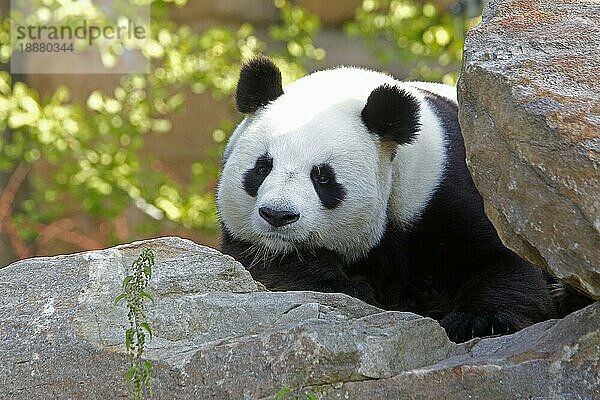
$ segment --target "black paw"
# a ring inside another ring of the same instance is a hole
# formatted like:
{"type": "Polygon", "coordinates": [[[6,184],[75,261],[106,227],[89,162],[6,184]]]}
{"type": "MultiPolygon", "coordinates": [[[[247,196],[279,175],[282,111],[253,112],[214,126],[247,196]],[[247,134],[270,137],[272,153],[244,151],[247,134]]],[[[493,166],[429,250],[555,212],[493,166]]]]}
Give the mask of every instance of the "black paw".
{"type": "Polygon", "coordinates": [[[523,327],[518,318],[510,313],[499,311],[495,312],[481,311],[461,311],[455,310],[442,319],[440,323],[445,330],[449,338],[456,343],[461,343],[476,337],[481,337],[495,335],[500,335],[512,333],[517,331],[523,327]]]}

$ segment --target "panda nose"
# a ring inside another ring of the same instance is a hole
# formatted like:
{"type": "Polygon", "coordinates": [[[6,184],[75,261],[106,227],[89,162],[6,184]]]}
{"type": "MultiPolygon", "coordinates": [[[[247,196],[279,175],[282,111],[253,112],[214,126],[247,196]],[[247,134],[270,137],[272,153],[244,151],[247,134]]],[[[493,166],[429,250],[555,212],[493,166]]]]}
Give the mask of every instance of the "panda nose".
{"type": "Polygon", "coordinates": [[[259,212],[260,216],[270,224],[276,227],[279,227],[287,225],[297,221],[301,215],[290,211],[282,210],[277,210],[266,207],[260,207],[259,212]]]}

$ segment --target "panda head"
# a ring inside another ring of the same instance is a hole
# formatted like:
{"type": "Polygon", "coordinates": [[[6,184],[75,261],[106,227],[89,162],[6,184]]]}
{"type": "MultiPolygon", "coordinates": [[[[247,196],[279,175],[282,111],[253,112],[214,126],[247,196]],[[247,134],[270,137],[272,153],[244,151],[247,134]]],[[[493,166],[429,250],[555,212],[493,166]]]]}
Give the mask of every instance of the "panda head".
{"type": "Polygon", "coordinates": [[[242,66],[236,94],[237,108],[247,116],[235,130],[225,150],[223,168],[218,187],[217,205],[223,227],[234,239],[246,241],[272,254],[281,254],[301,249],[324,248],[337,252],[348,260],[354,260],[365,254],[379,242],[386,226],[387,207],[391,190],[393,160],[397,147],[410,143],[419,131],[419,104],[416,98],[396,86],[392,77],[376,72],[351,68],[344,68],[317,72],[290,84],[283,91],[280,71],[268,58],[258,57],[242,66]]]}

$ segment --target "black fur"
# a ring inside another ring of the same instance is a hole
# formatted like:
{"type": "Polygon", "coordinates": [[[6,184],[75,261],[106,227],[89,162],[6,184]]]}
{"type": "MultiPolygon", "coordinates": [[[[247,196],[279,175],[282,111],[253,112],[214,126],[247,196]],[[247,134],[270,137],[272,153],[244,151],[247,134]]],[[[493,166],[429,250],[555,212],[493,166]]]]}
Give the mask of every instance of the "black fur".
{"type": "Polygon", "coordinates": [[[223,226],[222,251],[227,254],[231,255],[248,269],[254,279],[262,283],[271,290],[275,291],[298,290],[308,290],[312,291],[344,293],[372,304],[378,304],[368,283],[357,279],[351,279],[344,271],[344,264],[340,257],[334,253],[325,249],[314,249],[310,250],[304,249],[300,251],[267,259],[258,257],[255,249],[247,242],[235,240],[223,226]]]}
{"type": "Polygon", "coordinates": [[[452,340],[464,341],[476,336],[515,331],[536,322],[554,317],[556,312],[542,271],[528,264],[503,246],[493,226],[485,214],[482,199],[475,187],[465,163],[465,151],[458,121],[456,104],[432,93],[426,93],[426,100],[441,120],[447,136],[448,158],[445,176],[418,223],[412,228],[399,227],[390,222],[380,245],[372,251],[368,258],[354,267],[355,273],[363,275],[380,265],[382,273],[367,275],[373,287],[378,289],[378,297],[386,309],[405,309],[433,317],[439,320],[452,340]],[[430,282],[415,295],[413,288],[423,286],[423,282],[430,282]]]}
{"type": "Polygon", "coordinates": [[[271,60],[263,56],[257,56],[246,63],[242,66],[236,92],[236,101],[238,110],[242,113],[248,114],[253,113],[258,109],[265,106],[283,94],[281,73],[271,60]]]}
{"type": "Polygon", "coordinates": [[[367,100],[366,104],[361,113],[361,117],[366,127],[373,133],[383,138],[388,138],[399,144],[410,144],[415,138],[417,133],[420,129],[420,110],[418,100],[412,95],[396,86],[392,86],[387,84],[383,84],[373,90],[367,100]]]}
{"type": "MultiPolygon", "coordinates": [[[[299,248],[294,252],[271,259],[259,258],[249,243],[237,241],[224,228],[223,251],[231,255],[248,268],[254,278],[275,290],[310,290],[346,293],[386,309],[409,311],[437,319],[453,341],[462,342],[474,337],[513,332],[536,322],[560,316],[549,289],[547,276],[539,269],[531,265],[503,246],[493,226],[484,212],[483,201],[476,189],[466,166],[464,146],[458,122],[456,104],[440,96],[424,91],[426,101],[434,110],[442,122],[447,136],[448,158],[444,179],[417,223],[410,227],[398,225],[389,219],[382,241],[363,259],[349,265],[345,264],[340,256],[328,250],[299,248]]],[[[408,106],[413,100],[385,103],[381,98],[408,98],[390,87],[379,89],[363,118],[370,130],[378,134],[394,137],[396,141],[406,143],[414,137],[415,127],[410,125],[410,119],[418,116],[418,112],[408,106]],[[398,135],[388,129],[388,124],[375,121],[375,115],[388,120],[402,132],[398,135]],[[402,118],[393,119],[391,104],[402,105],[402,118]],[[376,109],[374,104],[378,104],[382,111],[376,109]]]]}
{"type": "Polygon", "coordinates": [[[313,166],[311,173],[311,180],[320,200],[324,207],[331,209],[339,206],[345,198],[346,194],[346,191],[343,185],[337,182],[335,173],[332,167],[328,164],[321,164],[323,165],[313,166]]]}
{"type": "Polygon", "coordinates": [[[272,164],[273,160],[268,154],[264,154],[258,158],[253,168],[246,171],[244,175],[243,182],[243,186],[245,191],[252,197],[256,197],[258,190],[267,176],[271,172],[272,168],[272,164]]]}

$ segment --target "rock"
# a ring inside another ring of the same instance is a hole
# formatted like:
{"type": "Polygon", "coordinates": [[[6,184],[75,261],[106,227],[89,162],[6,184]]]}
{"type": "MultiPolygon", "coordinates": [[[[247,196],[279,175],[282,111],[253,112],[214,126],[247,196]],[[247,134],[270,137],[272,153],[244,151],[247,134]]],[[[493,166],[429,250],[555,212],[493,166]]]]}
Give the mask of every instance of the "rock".
{"type": "Polygon", "coordinates": [[[156,261],[150,291],[156,301],[145,310],[155,336],[148,343],[146,355],[156,365],[153,379],[157,398],[257,398],[272,395],[285,386],[303,387],[310,384],[389,377],[402,370],[420,367],[458,353],[435,321],[406,313],[388,313],[345,295],[312,293],[266,293],[240,264],[214,250],[178,238],[165,238],[102,250],[66,256],[25,260],[0,270],[0,376],[0,398],[26,398],[81,397],[110,398],[127,393],[122,378],[128,363],[123,344],[127,323],[125,307],[112,304],[129,266],[145,247],[155,249],[156,261]],[[412,337],[429,337],[419,352],[405,351],[412,337]]]}
{"type": "Polygon", "coordinates": [[[553,0],[531,1],[513,0],[491,0],[478,27],[468,33],[465,45],[464,63],[459,84],[460,121],[465,139],[467,161],[477,187],[484,197],[487,212],[506,245],[527,259],[595,298],[600,300],[600,3],[592,0],[577,1],[553,0]]]}
{"type": "Polygon", "coordinates": [[[346,383],[340,390],[332,389],[328,392],[328,398],[348,398],[415,399],[420,398],[437,399],[594,399],[600,395],[600,302],[558,321],[548,321],[535,325],[509,336],[474,341],[468,353],[453,357],[423,368],[402,372],[390,378],[360,382],[346,383]]]}
{"type": "Polygon", "coordinates": [[[553,389],[558,396],[591,398],[600,394],[597,371],[600,366],[600,302],[559,321],[547,321],[510,336],[473,341],[459,345],[450,342],[437,322],[410,313],[386,312],[345,295],[308,292],[266,292],[237,261],[216,251],[179,238],[161,238],[108,249],[64,256],[23,260],[0,270],[0,398],[20,399],[81,398],[111,398],[128,396],[123,376],[129,362],[124,347],[124,332],[127,327],[126,307],[112,303],[131,264],[144,248],[152,247],[157,255],[149,290],[155,299],[144,311],[155,334],[146,345],[145,357],[154,363],[152,383],[156,399],[246,399],[273,398],[282,388],[291,388],[299,395],[311,391],[324,398],[463,398],[466,392],[474,398],[548,394],[553,389]]]}

